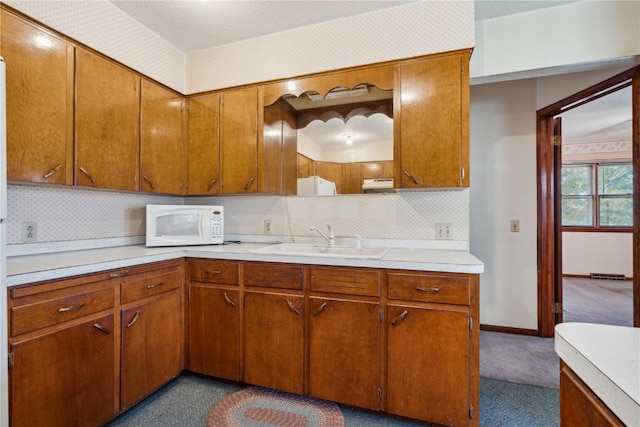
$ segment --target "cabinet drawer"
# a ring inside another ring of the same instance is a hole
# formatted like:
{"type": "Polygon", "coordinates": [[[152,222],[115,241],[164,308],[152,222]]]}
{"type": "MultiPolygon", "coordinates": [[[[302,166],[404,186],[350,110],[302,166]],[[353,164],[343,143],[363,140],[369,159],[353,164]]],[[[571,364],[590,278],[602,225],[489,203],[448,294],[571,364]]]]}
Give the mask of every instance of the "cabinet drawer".
{"type": "Polygon", "coordinates": [[[155,274],[151,273],[138,275],[141,277],[135,277],[128,278],[122,283],[121,292],[121,303],[127,303],[142,298],[154,295],[174,289],[181,286],[181,270],[174,271],[165,271],[155,274]]]}
{"type": "Polygon", "coordinates": [[[239,284],[239,263],[222,261],[196,260],[189,260],[189,281],[225,284],[239,284]]]}
{"type": "Polygon", "coordinates": [[[301,290],[303,289],[303,266],[299,265],[265,264],[261,263],[245,263],[245,273],[244,277],[246,286],[252,286],[301,290]]]}
{"type": "Polygon", "coordinates": [[[90,290],[77,290],[71,295],[11,308],[11,335],[14,336],[88,315],[114,306],[114,292],[112,287],[90,290]]]}
{"type": "Polygon", "coordinates": [[[469,277],[464,277],[440,275],[433,275],[402,273],[390,273],[388,275],[388,299],[409,300],[414,301],[444,303],[466,305],[470,305],[470,290],[469,277]]]}
{"type": "Polygon", "coordinates": [[[310,290],[313,292],[323,292],[345,294],[367,296],[380,296],[380,272],[374,270],[322,268],[311,268],[310,281],[310,290]]]}

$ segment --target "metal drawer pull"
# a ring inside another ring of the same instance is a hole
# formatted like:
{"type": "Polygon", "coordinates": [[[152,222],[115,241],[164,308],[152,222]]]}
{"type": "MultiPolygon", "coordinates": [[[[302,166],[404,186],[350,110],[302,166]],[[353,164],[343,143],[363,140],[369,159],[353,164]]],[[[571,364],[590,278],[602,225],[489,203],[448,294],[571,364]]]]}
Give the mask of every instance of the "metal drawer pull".
{"type": "Polygon", "coordinates": [[[107,328],[96,323],[93,326],[102,332],[106,334],[110,334],[111,333],[107,328]]]}
{"type": "Polygon", "coordinates": [[[392,326],[394,326],[401,321],[408,315],[408,311],[406,310],[405,310],[395,319],[392,322],[392,326]]]}
{"type": "Polygon", "coordinates": [[[300,313],[300,312],[293,304],[291,300],[287,299],[287,303],[290,309],[297,315],[301,314],[300,313]]]}
{"type": "Polygon", "coordinates": [[[227,292],[223,293],[225,299],[227,303],[234,307],[236,306],[236,303],[230,299],[226,293],[227,292]]]}
{"type": "Polygon", "coordinates": [[[112,273],[107,277],[112,278],[117,278],[121,277],[126,276],[130,273],[128,272],[130,271],[126,270],[121,272],[116,273],[112,273]]]}
{"type": "Polygon", "coordinates": [[[160,282],[156,284],[151,284],[146,286],[147,289],[151,289],[162,286],[163,284],[163,282],[160,282]]]}
{"type": "Polygon", "coordinates": [[[244,188],[245,191],[248,190],[248,189],[254,181],[255,180],[254,177],[251,177],[246,184],[244,188]]]}
{"type": "Polygon", "coordinates": [[[155,189],[153,184],[151,180],[148,177],[144,176],[143,175],[143,179],[148,183],[152,190],[154,190],[155,189]]]}
{"type": "Polygon", "coordinates": [[[129,328],[138,320],[140,313],[140,309],[138,309],[132,320],[127,324],[127,328],[129,328]]]}
{"type": "Polygon", "coordinates": [[[86,170],[82,167],[79,168],[79,170],[92,182],[90,183],[95,183],[95,181],[91,174],[86,170]]]}
{"type": "Polygon", "coordinates": [[[46,174],[44,175],[43,176],[44,179],[47,179],[54,175],[60,171],[63,165],[62,163],[56,166],[56,167],[46,174]]]}
{"type": "Polygon", "coordinates": [[[208,185],[207,190],[207,192],[210,191],[213,186],[216,182],[216,179],[212,179],[208,185]]]}
{"type": "Polygon", "coordinates": [[[206,273],[212,275],[217,275],[221,274],[221,271],[219,270],[206,270],[206,273]]]}
{"type": "Polygon", "coordinates": [[[416,287],[416,291],[417,290],[421,292],[434,293],[436,293],[440,291],[440,288],[434,287],[430,288],[420,287],[416,287]]]}
{"type": "Polygon", "coordinates": [[[58,312],[63,313],[61,312],[66,312],[78,310],[84,306],[84,303],[80,303],[82,304],[79,304],[67,307],[62,307],[58,309],[58,312]]]}
{"type": "Polygon", "coordinates": [[[413,180],[415,184],[421,184],[421,181],[411,174],[410,172],[405,170],[404,173],[404,174],[412,180],[413,180]]]}
{"type": "Polygon", "coordinates": [[[323,302],[313,313],[313,315],[316,316],[320,314],[326,307],[327,306],[327,302],[323,302]]]}

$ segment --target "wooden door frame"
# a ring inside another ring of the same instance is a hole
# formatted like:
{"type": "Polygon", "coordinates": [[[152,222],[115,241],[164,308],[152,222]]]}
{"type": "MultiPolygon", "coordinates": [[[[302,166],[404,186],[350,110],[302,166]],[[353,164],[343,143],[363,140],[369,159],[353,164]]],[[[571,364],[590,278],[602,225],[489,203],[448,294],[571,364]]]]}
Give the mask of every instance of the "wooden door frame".
{"type": "Polygon", "coordinates": [[[538,326],[538,334],[543,337],[553,337],[556,317],[553,310],[556,289],[554,279],[561,266],[556,266],[556,260],[562,248],[556,248],[554,234],[557,223],[554,186],[557,178],[554,173],[553,126],[553,118],[561,113],[606,95],[625,86],[632,86],[632,117],[633,127],[632,134],[634,182],[633,267],[633,300],[634,326],[640,327],[640,219],[640,146],[640,65],[617,75],[537,111],[536,125],[537,133],[537,226],[538,326]]]}

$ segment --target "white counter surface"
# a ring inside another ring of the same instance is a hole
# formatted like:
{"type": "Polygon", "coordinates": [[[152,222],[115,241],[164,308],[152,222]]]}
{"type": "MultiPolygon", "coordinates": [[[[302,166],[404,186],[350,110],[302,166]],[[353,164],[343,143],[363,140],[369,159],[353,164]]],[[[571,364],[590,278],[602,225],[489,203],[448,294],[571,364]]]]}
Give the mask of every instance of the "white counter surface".
{"type": "Polygon", "coordinates": [[[222,245],[157,248],[149,248],[143,245],[135,245],[61,252],[33,255],[7,257],[7,286],[12,286],[85,274],[106,270],[128,267],[134,265],[185,257],[194,257],[237,260],[298,263],[343,266],[453,272],[477,274],[484,272],[484,264],[468,252],[460,250],[414,249],[391,248],[382,259],[327,258],[308,256],[272,255],[250,253],[254,249],[270,245],[262,243],[233,243],[222,245]]]}
{"type": "Polygon", "coordinates": [[[555,348],[558,355],[607,406],[619,418],[628,426],[640,426],[640,328],[583,323],[561,323],[555,327],[555,348]]]}

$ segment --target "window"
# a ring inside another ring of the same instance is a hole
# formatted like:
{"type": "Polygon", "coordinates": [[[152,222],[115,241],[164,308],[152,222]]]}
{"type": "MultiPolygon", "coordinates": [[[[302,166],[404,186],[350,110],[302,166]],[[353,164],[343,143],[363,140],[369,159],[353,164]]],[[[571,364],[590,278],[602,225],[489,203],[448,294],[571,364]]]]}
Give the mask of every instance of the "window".
{"type": "Polygon", "coordinates": [[[633,169],[631,163],[608,163],[604,164],[592,163],[593,164],[566,165],[562,167],[562,226],[567,227],[596,228],[619,227],[633,227],[633,169]]]}

